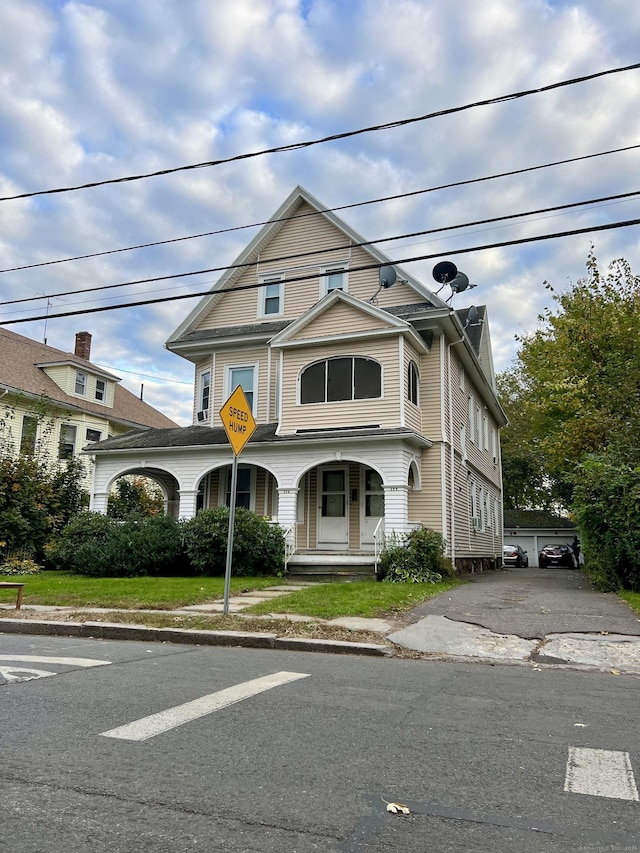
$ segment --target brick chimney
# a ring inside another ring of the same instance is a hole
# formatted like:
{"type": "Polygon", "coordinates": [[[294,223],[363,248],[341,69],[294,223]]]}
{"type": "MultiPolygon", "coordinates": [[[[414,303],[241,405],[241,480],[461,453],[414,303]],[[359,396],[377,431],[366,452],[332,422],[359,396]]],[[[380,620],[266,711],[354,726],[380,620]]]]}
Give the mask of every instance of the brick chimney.
{"type": "Polygon", "coordinates": [[[74,352],[77,357],[90,361],[91,343],[92,335],[88,332],[85,331],[76,333],[75,340],[75,348],[74,352]]]}

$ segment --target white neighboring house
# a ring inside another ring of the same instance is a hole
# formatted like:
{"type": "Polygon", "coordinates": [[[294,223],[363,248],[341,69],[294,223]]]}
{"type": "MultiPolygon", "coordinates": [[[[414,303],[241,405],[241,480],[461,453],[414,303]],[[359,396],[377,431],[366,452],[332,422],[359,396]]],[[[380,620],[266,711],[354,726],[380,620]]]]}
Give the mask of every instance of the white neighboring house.
{"type": "Polygon", "coordinates": [[[412,276],[396,266],[397,280],[391,287],[379,288],[379,267],[393,263],[303,188],[297,187],[234,263],[170,337],[165,347],[194,364],[193,425],[185,428],[143,430],[101,442],[90,448],[96,462],[92,508],[103,512],[113,480],[126,473],[143,473],[157,480],[175,517],[190,518],[201,508],[229,504],[232,453],[219,416],[220,407],[239,384],[244,390],[259,426],[239,457],[237,503],[277,521],[285,530],[293,564],[306,562],[370,558],[384,534],[405,533],[422,524],[443,533],[450,554],[461,569],[501,565],[502,541],[502,503],[499,429],[507,422],[497,399],[486,308],[480,307],[471,326],[467,309],[455,310],[412,276]]]}
{"type": "MultiPolygon", "coordinates": [[[[0,327],[0,448],[13,454],[37,452],[53,461],[77,456],[87,463],[89,458],[81,456],[83,446],[128,432],[132,429],[175,428],[174,422],[121,386],[120,378],[90,362],[91,334],[87,332],[76,333],[74,353],[64,352],[0,327]]],[[[86,464],[85,487],[91,488],[91,467],[86,464]]]]}

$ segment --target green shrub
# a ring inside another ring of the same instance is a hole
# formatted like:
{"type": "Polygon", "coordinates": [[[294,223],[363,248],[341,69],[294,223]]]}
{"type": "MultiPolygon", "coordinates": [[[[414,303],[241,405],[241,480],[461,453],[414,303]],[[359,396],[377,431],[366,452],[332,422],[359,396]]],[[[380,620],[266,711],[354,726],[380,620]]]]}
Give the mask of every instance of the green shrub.
{"type": "Polygon", "coordinates": [[[0,575],[4,576],[17,575],[32,575],[39,574],[41,570],[40,566],[32,560],[15,556],[6,559],[0,565],[0,575]]]}
{"type": "MultiPolygon", "coordinates": [[[[274,575],[282,571],[284,566],[284,536],[281,528],[239,506],[235,511],[232,571],[233,576],[262,575],[274,575]]],[[[229,518],[229,510],[226,506],[204,510],[184,524],[184,540],[186,552],[195,574],[220,576],[225,574],[229,518]]]]}
{"type": "Polygon", "coordinates": [[[453,574],[453,567],[450,560],[445,557],[445,542],[440,533],[427,528],[421,528],[413,531],[401,539],[391,538],[380,555],[379,573],[382,579],[388,582],[436,583],[453,574]]]}
{"type": "Polygon", "coordinates": [[[165,516],[131,517],[125,521],[115,520],[99,513],[87,512],[77,516],[63,530],[58,541],[50,549],[48,559],[52,568],[62,569],[78,574],[100,577],[129,577],[145,575],[173,575],[186,573],[182,539],[181,524],[165,516]]]}

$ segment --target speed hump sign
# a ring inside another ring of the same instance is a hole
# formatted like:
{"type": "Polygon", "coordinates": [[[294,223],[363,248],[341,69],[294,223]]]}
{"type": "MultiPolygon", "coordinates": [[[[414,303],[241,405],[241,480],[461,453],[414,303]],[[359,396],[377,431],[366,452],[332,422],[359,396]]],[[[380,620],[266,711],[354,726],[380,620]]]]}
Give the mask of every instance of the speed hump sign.
{"type": "Polygon", "coordinates": [[[244,446],[256,429],[256,422],[242,387],[238,385],[219,411],[220,416],[230,443],[236,456],[241,452],[244,446]]]}

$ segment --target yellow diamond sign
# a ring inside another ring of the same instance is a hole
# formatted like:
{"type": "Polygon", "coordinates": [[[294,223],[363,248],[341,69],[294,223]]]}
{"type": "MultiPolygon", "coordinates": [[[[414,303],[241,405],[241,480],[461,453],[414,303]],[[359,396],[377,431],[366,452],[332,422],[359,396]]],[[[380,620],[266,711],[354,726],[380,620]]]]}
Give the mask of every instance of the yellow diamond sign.
{"type": "Polygon", "coordinates": [[[238,385],[219,411],[220,416],[230,443],[236,456],[240,453],[248,440],[256,429],[256,422],[242,387],[238,385]]]}

